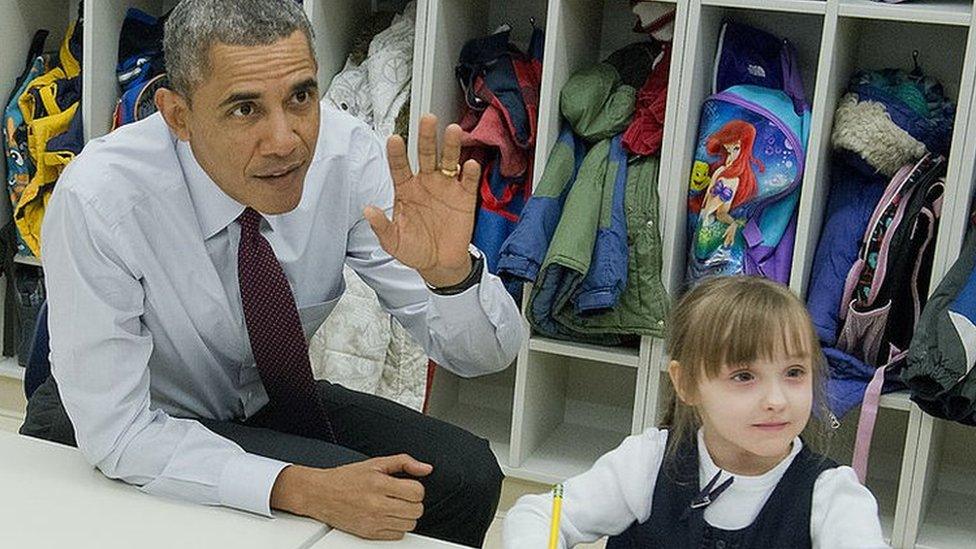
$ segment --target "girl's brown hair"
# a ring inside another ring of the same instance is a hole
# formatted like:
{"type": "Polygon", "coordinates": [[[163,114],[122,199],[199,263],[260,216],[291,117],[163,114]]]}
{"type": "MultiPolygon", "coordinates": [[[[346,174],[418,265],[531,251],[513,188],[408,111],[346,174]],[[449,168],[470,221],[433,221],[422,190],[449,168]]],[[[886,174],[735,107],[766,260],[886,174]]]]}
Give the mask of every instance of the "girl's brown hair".
{"type": "MultiPolygon", "coordinates": [[[[825,394],[826,372],[818,338],[804,304],[785,286],[763,278],[748,276],[728,276],[706,279],[682,297],[673,311],[669,324],[666,348],[671,360],[678,362],[681,393],[694,396],[703,375],[711,378],[717,376],[725,365],[735,366],[749,364],[760,359],[772,359],[783,355],[808,359],[812,372],[815,419],[831,417],[826,407],[825,394]]],[[[694,434],[702,423],[695,408],[681,401],[675,390],[670,408],[661,426],[669,429],[668,456],[673,457],[679,443],[694,434]]],[[[825,423],[818,421],[820,438],[825,439],[828,430],[825,423]]]]}

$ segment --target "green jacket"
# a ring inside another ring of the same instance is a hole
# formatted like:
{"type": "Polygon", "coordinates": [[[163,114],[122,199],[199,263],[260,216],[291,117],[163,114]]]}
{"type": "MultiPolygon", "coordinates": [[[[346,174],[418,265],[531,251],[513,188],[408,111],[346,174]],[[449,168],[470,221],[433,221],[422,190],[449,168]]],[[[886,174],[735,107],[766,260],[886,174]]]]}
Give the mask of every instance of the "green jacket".
{"type": "MultiPolygon", "coordinates": [[[[561,112],[575,132],[589,142],[596,142],[583,160],[575,179],[567,176],[574,172],[573,158],[564,136],[560,137],[561,154],[553,154],[526,211],[537,196],[546,211],[539,215],[523,215],[524,234],[552,236],[536,278],[532,268],[526,278],[535,280],[527,311],[529,322],[538,333],[547,336],[608,345],[622,344],[638,333],[662,337],[668,306],[668,298],[661,282],[661,243],[657,225],[658,214],[657,179],[659,161],[655,158],[635,158],[628,161],[619,144],[619,135],[628,125],[634,109],[635,89],[625,84],[613,65],[602,63],[574,75],[561,92],[561,112]],[[612,300],[612,306],[580,313],[580,295],[587,292],[589,283],[600,276],[611,279],[619,298],[612,300]],[[611,246],[613,250],[625,249],[626,256],[615,261],[621,274],[604,261],[591,273],[593,257],[605,258],[606,254],[595,254],[598,240],[613,232],[615,214],[619,233],[620,218],[626,217],[625,233],[610,237],[626,239],[611,246]],[[560,220],[552,231],[553,208],[560,220]]],[[[516,252],[511,264],[535,264],[516,252]]]]}

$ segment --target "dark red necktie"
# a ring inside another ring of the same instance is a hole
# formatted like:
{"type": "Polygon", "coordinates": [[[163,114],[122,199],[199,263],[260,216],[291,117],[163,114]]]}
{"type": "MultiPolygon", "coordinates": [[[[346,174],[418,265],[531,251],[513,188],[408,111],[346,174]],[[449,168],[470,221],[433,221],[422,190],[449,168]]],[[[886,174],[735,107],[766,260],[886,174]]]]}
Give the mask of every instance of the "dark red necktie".
{"type": "Polygon", "coordinates": [[[307,344],[293,295],[287,279],[269,243],[260,233],[261,213],[247,207],[237,220],[241,228],[238,256],[238,273],[244,317],[255,361],[273,411],[288,427],[293,434],[336,442],[335,435],[325,409],[318,397],[309,359],[307,344]]]}

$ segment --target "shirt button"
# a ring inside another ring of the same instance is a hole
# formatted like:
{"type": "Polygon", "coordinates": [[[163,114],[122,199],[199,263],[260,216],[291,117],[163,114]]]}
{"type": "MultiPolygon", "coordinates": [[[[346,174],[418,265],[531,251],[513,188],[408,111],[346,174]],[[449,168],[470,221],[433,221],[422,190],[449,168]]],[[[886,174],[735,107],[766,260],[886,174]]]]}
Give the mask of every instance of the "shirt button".
{"type": "Polygon", "coordinates": [[[648,228],[649,227],[653,227],[654,223],[653,220],[648,220],[646,224],[648,228]]]}
{"type": "Polygon", "coordinates": [[[717,540],[715,544],[716,549],[725,549],[727,543],[723,540],[717,540]]]}

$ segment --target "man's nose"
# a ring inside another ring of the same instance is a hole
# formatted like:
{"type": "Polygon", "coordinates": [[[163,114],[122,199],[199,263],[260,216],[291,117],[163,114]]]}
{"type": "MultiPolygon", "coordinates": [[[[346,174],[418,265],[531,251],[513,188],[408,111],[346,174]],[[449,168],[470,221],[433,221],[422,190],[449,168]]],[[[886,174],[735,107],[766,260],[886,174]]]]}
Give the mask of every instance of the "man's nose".
{"type": "Polygon", "coordinates": [[[262,141],[261,154],[265,156],[275,156],[285,158],[290,157],[298,146],[300,139],[293,126],[291,118],[283,109],[277,109],[268,115],[266,132],[262,141]]]}

